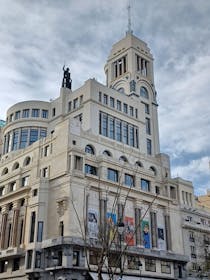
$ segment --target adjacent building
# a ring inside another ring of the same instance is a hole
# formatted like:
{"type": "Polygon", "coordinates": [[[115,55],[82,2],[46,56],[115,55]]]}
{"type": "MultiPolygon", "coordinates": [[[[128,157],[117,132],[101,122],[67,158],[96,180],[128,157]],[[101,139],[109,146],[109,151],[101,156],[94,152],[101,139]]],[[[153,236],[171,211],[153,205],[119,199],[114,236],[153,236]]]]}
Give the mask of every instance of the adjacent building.
{"type": "Polygon", "coordinates": [[[105,66],[106,85],[102,85],[94,79],[89,79],[78,90],[72,91],[70,73],[64,69],[64,77],[59,97],[49,102],[37,101],[27,101],[15,104],[7,112],[7,122],[3,129],[2,152],[0,167],[0,248],[0,279],[99,279],[117,279],[122,276],[126,279],[172,279],[186,279],[188,266],[197,272],[192,254],[196,254],[194,250],[188,251],[191,245],[188,235],[192,237],[191,232],[197,232],[198,228],[194,222],[192,230],[190,221],[185,221],[193,214],[192,221],[199,221],[205,216],[206,224],[202,228],[202,233],[208,241],[210,215],[196,208],[192,184],[180,178],[171,178],[169,156],[160,152],[156,91],[154,83],[153,57],[146,43],[134,36],[130,31],[127,35],[113,46],[105,66]]]}

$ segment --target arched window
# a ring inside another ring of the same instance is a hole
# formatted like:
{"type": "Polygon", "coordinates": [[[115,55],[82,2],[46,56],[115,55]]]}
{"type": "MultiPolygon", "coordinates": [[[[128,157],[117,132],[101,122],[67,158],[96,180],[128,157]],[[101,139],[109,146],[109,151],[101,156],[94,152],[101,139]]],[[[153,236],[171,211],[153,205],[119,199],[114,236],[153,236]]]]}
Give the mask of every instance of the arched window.
{"type": "Polygon", "coordinates": [[[121,156],[119,159],[120,163],[121,162],[127,163],[128,161],[126,157],[125,156],[121,156]]]}
{"type": "Polygon", "coordinates": [[[139,161],[138,160],[135,164],[135,166],[139,167],[143,167],[143,164],[139,161]]]}
{"type": "Polygon", "coordinates": [[[144,98],[149,99],[149,95],[147,89],[146,88],[142,86],[140,89],[140,96],[144,98]]]}
{"type": "Polygon", "coordinates": [[[112,157],[111,153],[107,150],[106,149],[103,153],[103,155],[110,157],[112,157]]]}
{"type": "Polygon", "coordinates": [[[15,162],[12,168],[12,170],[15,170],[19,168],[19,163],[17,162],[15,162]]]}
{"type": "Polygon", "coordinates": [[[8,173],[8,169],[9,168],[5,167],[2,172],[2,175],[4,175],[8,173]]]}
{"type": "Polygon", "coordinates": [[[26,166],[30,164],[31,160],[31,158],[29,157],[27,157],[24,159],[23,166],[26,166]]]}
{"type": "Polygon", "coordinates": [[[91,145],[87,145],[85,148],[85,152],[93,155],[95,154],[93,147],[91,145]]]}
{"type": "Polygon", "coordinates": [[[153,166],[152,166],[148,169],[153,172],[154,175],[158,174],[157,173],[156,168],[153,166]]]}

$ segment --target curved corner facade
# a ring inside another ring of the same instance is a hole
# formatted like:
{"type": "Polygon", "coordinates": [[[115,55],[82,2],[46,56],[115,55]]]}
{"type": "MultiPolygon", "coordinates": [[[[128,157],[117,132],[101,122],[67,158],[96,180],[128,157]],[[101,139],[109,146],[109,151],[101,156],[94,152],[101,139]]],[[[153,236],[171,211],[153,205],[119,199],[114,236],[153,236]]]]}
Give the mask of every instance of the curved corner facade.
{"type": "Polygon", "coordinates": [[[50,116],[49,114],[50,104],[49,102],[37,101],[27,101],[21,102],[16,104],[7,110],[7,119],[3,134],[4,140],[3,153],[6,154],[10,152],[25,148],[38,140],[47,136],[49,118],[50,116]]]}

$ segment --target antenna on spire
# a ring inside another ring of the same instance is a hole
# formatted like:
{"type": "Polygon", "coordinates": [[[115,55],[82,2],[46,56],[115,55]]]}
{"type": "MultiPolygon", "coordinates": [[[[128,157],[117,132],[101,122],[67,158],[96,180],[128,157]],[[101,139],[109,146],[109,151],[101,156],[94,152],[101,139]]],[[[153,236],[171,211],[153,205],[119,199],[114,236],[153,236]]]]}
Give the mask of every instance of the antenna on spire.
{"type": "Polygon", "coordinates": [[[133,30],[131,28],[131,8],[130,1],[128,0],[128,4],[127,8],[128,12],[128,28],[127,33],[128,33],[132,34],[133,32],[133,30]]]}

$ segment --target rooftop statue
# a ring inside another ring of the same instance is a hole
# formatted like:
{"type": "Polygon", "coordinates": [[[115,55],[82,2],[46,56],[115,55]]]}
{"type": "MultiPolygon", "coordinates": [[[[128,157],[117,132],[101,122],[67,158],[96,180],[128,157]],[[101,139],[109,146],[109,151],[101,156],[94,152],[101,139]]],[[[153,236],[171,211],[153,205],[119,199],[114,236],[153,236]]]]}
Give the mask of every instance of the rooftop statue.
{"type": "Polygon", "coordinates": [[[65,64],[63,67],[63,76],[62,87],[68,88],[71,89],[72,81],[71,76],[71,72],[70,74],[68,66],[65,70],[65,64]]]}

